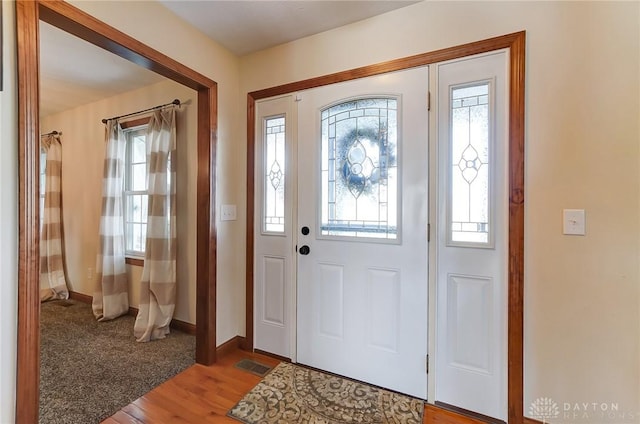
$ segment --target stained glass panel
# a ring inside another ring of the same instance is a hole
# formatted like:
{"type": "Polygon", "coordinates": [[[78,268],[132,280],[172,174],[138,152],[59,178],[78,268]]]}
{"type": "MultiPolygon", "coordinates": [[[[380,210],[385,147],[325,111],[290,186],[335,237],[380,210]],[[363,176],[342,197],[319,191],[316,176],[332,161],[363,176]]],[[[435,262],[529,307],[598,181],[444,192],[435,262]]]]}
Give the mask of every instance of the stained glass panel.
{"type": "Polygon", "coordinates": [[[321,134],[322,210],[321,233],[325,235],[393,239],[397,239],[398,211],[397,191],[398,187],[397,150],[398,143],[397,132],[397,99],[384,97],[353,100],[330,107],[321,112],[321,134]]]}
{"type": "Polygon", "coordinates": [[[282,116],[265,119],[264,132],[264,157],[265,163],[264,172],[264,201],[263,228],[265,232],[271,232],[284,233],[285,229],[285,126],[285,117],[282,116]]]}
{"type": "Polygon", "coordinates": [[[489,217],[490,213],[489,200],[490,133],[489,98],[489,83],[483,83],[477,85],[451,89],[451,141],[450,148],[451,166],[450,191],[451,195],[450,206],[450,236],[452,242],[475,243],[489,243],[489,217]]]}

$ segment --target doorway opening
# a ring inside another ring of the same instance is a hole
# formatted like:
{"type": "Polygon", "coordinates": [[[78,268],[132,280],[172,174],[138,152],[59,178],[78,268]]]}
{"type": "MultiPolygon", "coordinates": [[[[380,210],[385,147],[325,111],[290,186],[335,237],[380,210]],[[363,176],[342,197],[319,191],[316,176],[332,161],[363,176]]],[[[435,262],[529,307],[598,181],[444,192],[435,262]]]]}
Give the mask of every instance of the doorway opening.
{"type": "Polygon", "coordinates": [[[26,422],[38,422],[39,328],[39,294],[38,289],[39,267],[39,170],[38,166],[40,137],[39,124],[38,28],[40,20],[197,91],[198,100],[197,111],[197,148],[198,152],[196,270],[196,361],[205,365],[215,362],[216,333],[215,308],[216,273],[215,184],[215,157],[217,122],[217,83],[64,2],[16,2],[16,20],[18,52],[19,176],[19,263],[18,286],[18,331],[17,352],[16,415],[26,422]]]}

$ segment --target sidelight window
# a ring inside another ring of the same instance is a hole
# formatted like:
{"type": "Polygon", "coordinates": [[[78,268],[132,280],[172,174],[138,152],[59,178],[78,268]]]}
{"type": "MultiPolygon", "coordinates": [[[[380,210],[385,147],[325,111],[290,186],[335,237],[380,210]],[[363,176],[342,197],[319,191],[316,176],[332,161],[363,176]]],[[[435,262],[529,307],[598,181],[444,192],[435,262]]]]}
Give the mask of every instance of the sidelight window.
{"type": "Polygon", "coordinates": [[[285,147],[285,116],[266,118],[264,124],[264,158],[265,162],[264,173],[264,201],[263,224],[265,232],[278,233],[285,233],[285,160],[286,154],[285,147]]]}
{"type": "Polygon", "coordinates": [[[490,244],[490,186],[491,148],[490,137],[491,133],[490,122],[490,83],[483,83],[451,88],[450,126],[451,130],[450,151],[450,197],[449,201],[450,221],[449,238],[454,243],[490,244]]]}

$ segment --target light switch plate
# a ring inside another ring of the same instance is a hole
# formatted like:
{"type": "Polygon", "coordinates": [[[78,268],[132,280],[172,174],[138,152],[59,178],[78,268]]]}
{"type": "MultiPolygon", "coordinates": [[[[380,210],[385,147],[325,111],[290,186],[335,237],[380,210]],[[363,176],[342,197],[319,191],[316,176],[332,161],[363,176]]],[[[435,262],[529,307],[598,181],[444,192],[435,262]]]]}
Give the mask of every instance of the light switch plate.
{"type": "Polygon", "coordinates": [[[223,204],[221,207],[221,221],[229,221],[236,220],[237,218],[237,214],[236,205],[232,204],[223,204]]]}
{"type": "Polygon", "coordinates": [[[563,209],[563,234],[568,235],[585,235],[585,229],[586,225],[585,220],[585,210],[581,209],[563,209]]]}

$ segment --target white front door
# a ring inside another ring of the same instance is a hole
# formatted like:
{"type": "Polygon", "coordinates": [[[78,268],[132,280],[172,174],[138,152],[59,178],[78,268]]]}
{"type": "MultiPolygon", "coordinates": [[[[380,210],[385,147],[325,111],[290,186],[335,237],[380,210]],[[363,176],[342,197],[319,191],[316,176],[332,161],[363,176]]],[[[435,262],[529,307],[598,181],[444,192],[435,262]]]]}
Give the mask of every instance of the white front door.
{"type": "Polygon", "coordinates": [[[507,346],[508,160],[507,129],[507,52],[501,52],[437,65],[438,115],[437,266],[436,289],[437,295],[435,400],[491,417],[506,420],[507,415],[506,368],[507,346]]]}
{"type": "Polygon", "coordinates": [[[298,169],[297,274],[297,362],[426,399],[427,379],[425,362],[427,351],[427,198],[428,175],[427,112],[428,69],[425,67],[316,88],[300,93],[298,104],[298,169]]]}

